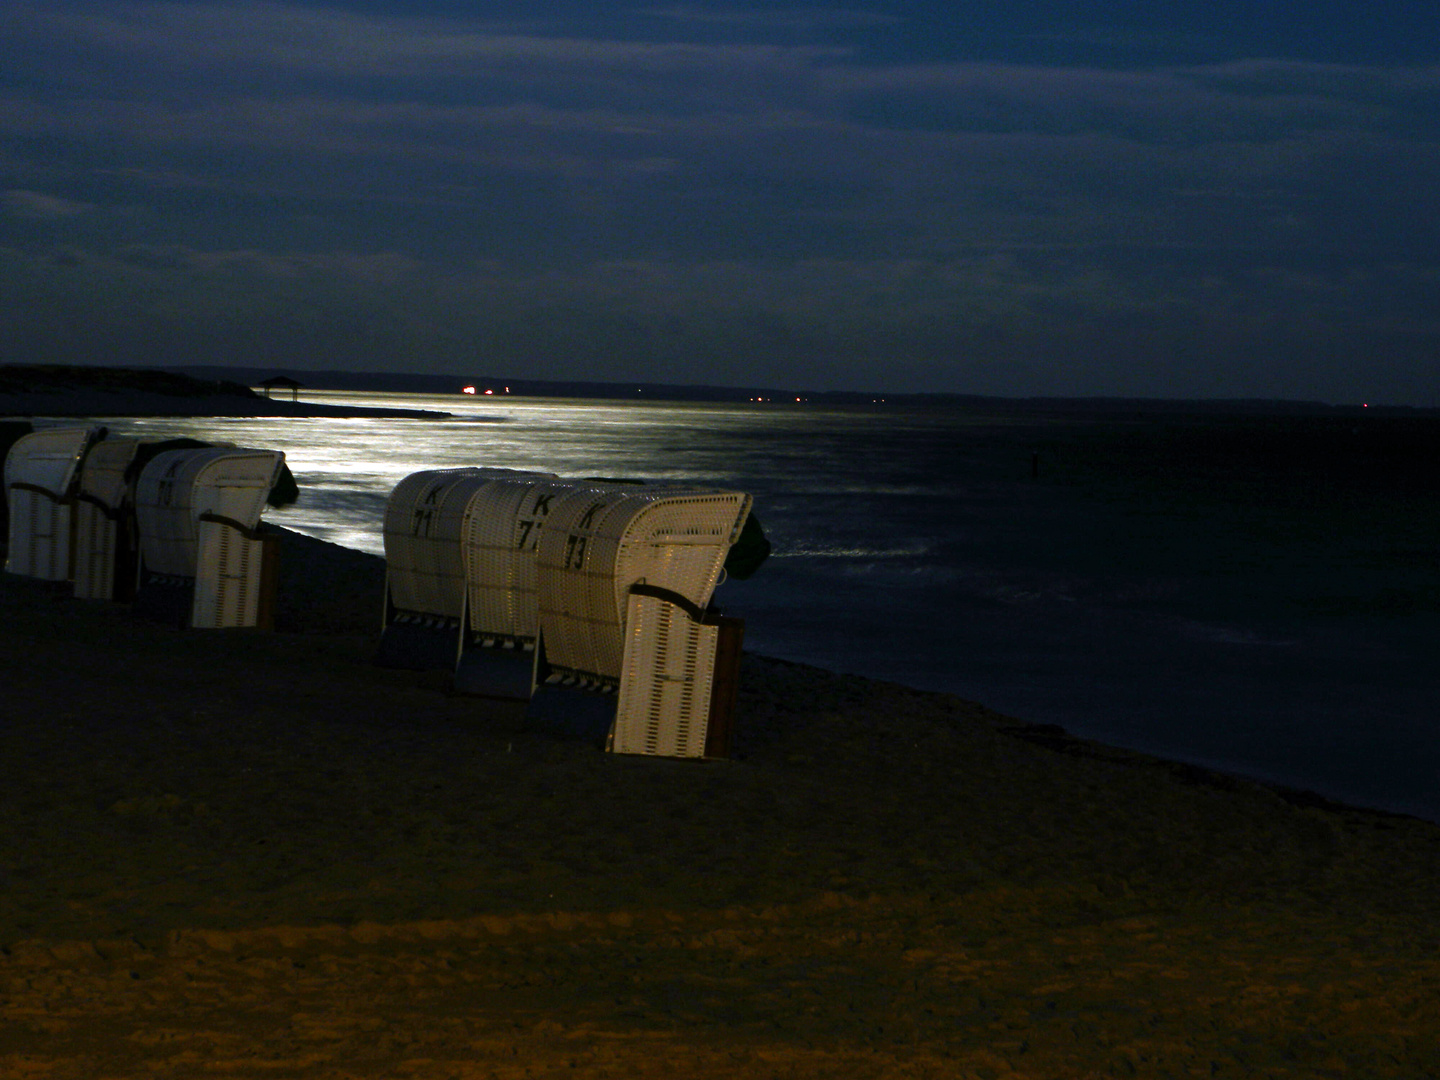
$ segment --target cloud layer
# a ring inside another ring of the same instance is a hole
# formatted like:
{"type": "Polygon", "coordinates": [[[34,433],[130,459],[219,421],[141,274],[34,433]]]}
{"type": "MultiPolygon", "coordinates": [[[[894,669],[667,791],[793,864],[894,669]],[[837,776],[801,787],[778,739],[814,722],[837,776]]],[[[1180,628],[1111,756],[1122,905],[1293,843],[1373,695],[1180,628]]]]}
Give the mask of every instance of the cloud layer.
{"type": "Polygon", "coordinates": [[[62,361],[323,363],[345,367],[975,392],[1368,398],[1440,405],[1431,371],[1440,352],[1440,65],[1215,56],[1201,62],[1110,65],[927,55],[892,44],[924,12],[677,7],[550,25],[280,4],[97,4],[0,7],[0,33],[16,47],[0,83],[0,285],[27,304],[0,332],[5,357],[62,361]]]}

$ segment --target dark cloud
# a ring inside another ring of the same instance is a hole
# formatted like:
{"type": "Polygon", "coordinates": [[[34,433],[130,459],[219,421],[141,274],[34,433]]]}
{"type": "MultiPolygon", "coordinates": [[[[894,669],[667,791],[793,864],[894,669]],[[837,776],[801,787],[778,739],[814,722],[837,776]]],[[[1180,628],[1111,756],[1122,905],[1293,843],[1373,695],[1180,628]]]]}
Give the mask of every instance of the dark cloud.
{"type": "MultiPolygon", "coordinates": [[[[1405,400],[1440,401],[1426,374],[1439,351],[1440,66],[1317,59],[1325,50],[1259,59],[1198,46],[1217,25],[1174,24],[1194,63],[1161,26],[1059,27],[1045,38],[1069,63],[904,47],[916,25],[965,36],[973,23],[915,5],[791,9],[693,4],[610,13],[552,10],[542,23],[518,6],[485,19],[423,5],[407,15],[355,5],[99,3],[0,6],[0,31],[16,48],[0,79],[0,267],[7,290],[32,302],[3,343],[8,356],[109,361],[86,344],[104,340],[130,362],[276,358],[360,367],[527,369],[548,374],[1019,393],[1273,394],[1373,398],[1378,383],[1405,400]],[[1097,63],[1087,49],[1120,46],[1151,63],[1097,63]]],[[[993,9],[988,26],[1033,39],[1038,31],[993,9]]]]}
{"type": "Polygon", "coordinates": [[[34,191],[16,190],[0,191],[0,204],[6,213],[16,218],[34,220],[43,220],[74,217],[94,208],[91,204],[34,191]]]}
{"type": "Polygon", "coordinates": [[[648,9],[647,14],[681,23],[728,26],[762,30],[766,32],[787,31],[814,34],[826,31],[868,29],[898,25],[904,20],[898,15],[880,12],[838,8],[768,8],[764,10],[747,10],[707,7],[697,4],[681,4],[662,8],[648,9]]]}

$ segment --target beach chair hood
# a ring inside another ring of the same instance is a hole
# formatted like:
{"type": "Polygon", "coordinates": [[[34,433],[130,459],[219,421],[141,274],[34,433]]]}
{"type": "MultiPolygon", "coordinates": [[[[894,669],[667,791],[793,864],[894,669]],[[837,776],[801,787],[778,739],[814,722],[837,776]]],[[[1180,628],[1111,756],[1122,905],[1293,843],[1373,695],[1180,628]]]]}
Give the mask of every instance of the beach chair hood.
{"type": "Polygon", "coordinates": [[[43,428],[17,438],[5,458],[4,477],[8,510],[7,571],[19,575],[57,581],[69,580],[72,574],[72,552],[71,535],[74,500],[81,463],[93,441],[101,435],[100,427],[43,428]]]}
{"type": "Polygon", "coordinates": [[[212,447],[200,449],[172,450],[158,454],[143,468],[137,485],[136,506],[142,554],[147,571],[184,577],[195,577],[198,527],[204,515],[224,520],[244,532],[254,531],[284,460],[280,451],[212,447]]]}
{"type": "Polygon", "coordinates": [[[540,615],[547,660],[558,666],[618,680],[622,663],[625,618],[632,586],[644,585],[679,598],[694,611],[703,611],[708,605],[730,547],[738,537],[751,507],[750,495],[730,491],[627,488],[579,491],[566,495],[552,511],[540,539],[537,562],[540,615]]]}

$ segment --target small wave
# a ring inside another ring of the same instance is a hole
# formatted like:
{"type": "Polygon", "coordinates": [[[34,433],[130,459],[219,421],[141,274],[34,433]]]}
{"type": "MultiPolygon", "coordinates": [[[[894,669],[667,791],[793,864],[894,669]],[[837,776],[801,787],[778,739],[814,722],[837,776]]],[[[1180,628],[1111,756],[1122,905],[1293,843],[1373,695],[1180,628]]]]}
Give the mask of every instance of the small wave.
{"type": "Polygon", "coordinates": [[[845,547],[803,547],[771,552],[773,558],[800,558],[876,559],[915,558],[929,554],[929,547],[917,547],[885,548],[845,547]]]}
{"type": "Polygon", "coordinates": [[[846,497],[868,499],[883,497],[903,497],[933,499],[951,494],[950,490],[936,485],[867,483],[863,484],[846,483],[826,484],[822,482],[808,484],[804,493],[806,497],[846,497]]]}
{"type": "Polygon", "coordinates": [[[1056,601],[1066,603],[1077,603],[1077,598],[1064,590],[1051,590],[1010,586],[997,586],[981,591],[980,595],[984,598],[1006,604],[1016,605],[1031,604],[1049,601],[1056,601]]]}
{"type": "Polygon", "coordinates": [[[1187,620],[1180,624],[1182,631],[1191,637],[1220,644],[1281,648],[1295,647],[1299,643],[1296,639],[1271,637],[1243,627],[1208,624],[1187,620]]]}

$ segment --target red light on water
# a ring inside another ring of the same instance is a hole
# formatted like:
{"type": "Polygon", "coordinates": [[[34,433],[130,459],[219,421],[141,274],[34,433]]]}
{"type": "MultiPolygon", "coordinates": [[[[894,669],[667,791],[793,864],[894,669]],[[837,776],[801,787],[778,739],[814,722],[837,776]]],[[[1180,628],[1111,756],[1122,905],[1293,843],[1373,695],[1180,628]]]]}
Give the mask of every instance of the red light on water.
{"type": "Polygon", "coordinates": [[[476,387],[472,385],[463,386],[461,393],[469,395],[475,395],[477,392],[476,387]]]}

